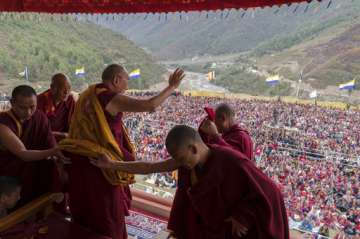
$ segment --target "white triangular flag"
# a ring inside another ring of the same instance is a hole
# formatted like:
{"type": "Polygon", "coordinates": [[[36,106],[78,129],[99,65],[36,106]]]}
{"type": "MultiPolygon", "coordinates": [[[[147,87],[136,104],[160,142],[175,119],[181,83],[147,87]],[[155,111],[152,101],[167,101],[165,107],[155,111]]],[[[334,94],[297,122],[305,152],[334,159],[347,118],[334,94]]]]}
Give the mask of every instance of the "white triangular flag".
{"type": "Polygon", "coordinates": [[[313,91],[309,94],[310,99],[311,98],[317,98],[317,91],[315,90],[313,91]]]}

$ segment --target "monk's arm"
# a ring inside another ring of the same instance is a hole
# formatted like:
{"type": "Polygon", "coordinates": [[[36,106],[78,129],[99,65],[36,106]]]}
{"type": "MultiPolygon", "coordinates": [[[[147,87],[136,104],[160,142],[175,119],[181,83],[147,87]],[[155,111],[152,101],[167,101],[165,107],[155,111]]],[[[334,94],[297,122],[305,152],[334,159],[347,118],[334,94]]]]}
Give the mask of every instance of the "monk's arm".
{"type": "Polygon", "coordinates": [[[67,137],[68,137],[68,133],[64,132],[53,131],[52,134],[57,138],[63,139],[67,137]]]}
{"type": "Polygon", "coordinates": [[[103,168],[110,168],[119,170],[125,172],[135,174],[148,174],[162,172],[167,172],[176,170],[180,167],[179,163],[173,159],[168,159],[154,162],[142,161],[127,162],[119,161],[113,161],[105,155],[104,156],[91,160],[91,163],[98,167],[103,168]]]}
{"type": "Polygon", "coordinates": [[[169,85],[164,89],[157,95],[149,99],[138,99],[127,96],[120,94],[113,98],[106,107],[106,110],[111,113],[115,114],[119,112],[149,112],[153,111],[165,101],[174,91],[179,85],[182,80],[185,76],[183,71],[179,69],[176,69],[173,74],[169,77],[169,85]]]}
{"type": "Polygon", "coordinates": [[[232,145],[228,143],[228,142],[224,140],[222,136],[219,134],[215,135],[212,135],[210,138],[210,142],[208,143],[213,144],[215,144],[223,146],[227,146],[232,147],[232,145]]]}
{"type": "Polygon", "coordinates": [[[58,149],[54,148],[46,150],[27,150],[23,143],[22,142],[9,128],[4,125],[0,124],[0,143],[8,150],[13,154],[24,161],[36,161],[45,159],[56,154],[57,150],[58,149]]]}
{"type": "Polygon", "coordinates": [[[113,98],[107,106],[106,109],[107,111],[112,113],[125,112],[149,112],[153,111],[171,95],[175,89],[175,88],[168,86],[162,91],[157,95],[149,99],[138,99],[123,95],[120,94],[113,98]]]}

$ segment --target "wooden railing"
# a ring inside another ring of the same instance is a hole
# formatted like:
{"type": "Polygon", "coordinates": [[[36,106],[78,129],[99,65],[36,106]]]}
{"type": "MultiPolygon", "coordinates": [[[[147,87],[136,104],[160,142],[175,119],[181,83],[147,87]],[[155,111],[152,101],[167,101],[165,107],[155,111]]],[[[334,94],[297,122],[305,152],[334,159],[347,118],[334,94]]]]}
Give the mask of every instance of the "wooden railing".
{"type": "Polygon", "coordinates": [[[3,218],[0,219],[0,232],[3,232],[12,227],[30,218],[36,216],[40,212],[45,218],[52,212],[53,202],[60,203],[64,197],[62,193],[48,193],[38,198],[22,207],[3,218]]]}
{"type": "Polygon", "coordinates": [[[163,198],[146,193],[146,192],[135,189],[131,189],[132,195],[133,195],[132,206],[133,208],[142,210],[165,219],[169,219],[172,204],[172,200],[163,198]]]}

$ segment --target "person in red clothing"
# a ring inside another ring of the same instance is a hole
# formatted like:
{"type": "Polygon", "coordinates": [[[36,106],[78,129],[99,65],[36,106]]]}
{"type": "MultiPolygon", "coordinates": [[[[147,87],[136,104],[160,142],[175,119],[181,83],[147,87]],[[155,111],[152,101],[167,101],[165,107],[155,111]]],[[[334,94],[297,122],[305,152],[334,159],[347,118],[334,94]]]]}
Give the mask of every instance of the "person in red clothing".
{"type": "Polygon", "coordinates": [[[54,135],[58,141],[66,137],[69,130],[72,115],[74,111],[75,103],[74,97],[70,94],[71,88],[70,82],[67,76],[61,73],[57,73],[52,77],[51,82],[50,89],[38,95],[37,100],[38,101],[37,108],[45,114],[49,120],[54,135]]]}
{"type": "Polygon", "coordinates": [[[214,122],[210,120],[206,120],[201,126],[200,131],[208,135],[209,141],[206,143],[213,144],[218,144],[231,147],[236,150],[237,150],[246,155],[249,159],[253,159],[253,143],[250,136],[248,132],[239,126],[239,125],[235,120],[235,113],[233,109],[227,104],[220,104],[215,111],[215,117],[214,122]]]}
{"type": "Polygon", "coordinates": [[[42,195],[53,190],[56,171],[56,166],[53,160],[47,160],[55,157],[65,159],[60,150],[57,148],[55,139],[51,131],[50,124],[46,116],[41,111],[37,110],[37,99],[35,90],[31,87],[26,85],[21,85],[14,88],[12,92],[11,105],[11,110],[0,113],[0,176],[6,176],[17,177],[22,185],[21,198],[17,206],[21,206],[42,195]]]}
{"type": "MultiPolygon", "coordinates": [[[[242,153],[229,147],[218,145],[208,146],[203,142],[199,133],[191,127],[183,125],[179,125],[171,129],[166,138],[166,147],[169,153],[177,164],[194,172],[187,182],[177,185],[187,191],[186,195],[194,212],[196,212],[196,218],[189,218],[186,211],[178,212],[175,216],[172,211],[172,217],[176,217],[178,223],[171,228],[176,238],[183,239],[206,239],[210,238],[227,239],[235,239],[244,236],[249,239],[289,239],[289,232],[287,214],[281,193],[275,184],[263,173],[242,153]]],[[[155,163],[147,162],[124,162],[114,161],[105,155],[91,161],[96,166],[105,168],[118,169],[126,171],[139,170],[141,164],[144,171],[149,169],[155,172],[163,171],[168,165],[169,160],[155,163]]],[[[181,198],[173,201],[173,207],[180,203],[181,198]]]]}
{"type": "MultiPolygon", "coordinates": [[[[42,111],[47,117],[50,123],[53,134],[58,142],[68,136],[69,127],[70,127],[71,118],[73,114],[75,106],[75,101],[73,95],[69,92],[71,92],[71,87],[69,78],[65,74],[61,73],[58,73],[52,76],[51,82],[50,89],[38,95],[37,100],[37,106],[38,110],[42,111]]],[[[69,197],[67,192],[68,180],[67,181],[68,176],[65,170],[65,167],[59,167],[59,173],[62,180],[58,181],[58,186],[65,195],[65,198],[62,203],[56,205],[55,208],[59,211],[68,214],[68,197],[69,197]]]]}
{"type": "MultiPolygon", "coordinates": [[[[89,163],[89,156],[85,156],[75,152],[67,151],[72,163],[69,172],[69,182],[70,208],[72,215],[73,221],[99,234],[110,237],[113,239],[126,239],[127,235],[125,223],[125,217],[128,213],[131,202],[131,193],[128,185],[124,184],[115,183],[104,176],[104,172],[98,168],[89,163]]],[[[122,156],[121,161],[134,161],[135,157],[133,147],[123,123],[123,112],[152,112],[167,99],[180,84],[185,75],[181,69],[177,69],[169,76],[169,85],[157,95],[147,99],[138,99],[127,96],[123,93],[127,90],[129,76],[126,70],[120,65],[113,64],[106,67],[102,74],[102,82],[98,84],[90,86],[79,98],[70,127],[70,136],[63,141],[69,140],[72,136],[72,129],[82,129],[80,123],[75,120],[81,115],[87,114],[96,107],[101,109],[98,118],[93,122],[88,122],[89,127],[109,128],[111,142],[115,143],[111,146],[118,147],[122,156]],[[100,115],[104,120],[103,125],[98,125],[100,115]],[[85,108],[80,107],[81,102],[87,102],[85,108]],[[82,97],[87,95],[92,99],[88,101],[82,97]]],[[[81,143],[89,140],[85,138],[75,138],[77,142],[81,143]]],[[[101,146],[99,142],[90,142],[98,148],[101,146]]]]}

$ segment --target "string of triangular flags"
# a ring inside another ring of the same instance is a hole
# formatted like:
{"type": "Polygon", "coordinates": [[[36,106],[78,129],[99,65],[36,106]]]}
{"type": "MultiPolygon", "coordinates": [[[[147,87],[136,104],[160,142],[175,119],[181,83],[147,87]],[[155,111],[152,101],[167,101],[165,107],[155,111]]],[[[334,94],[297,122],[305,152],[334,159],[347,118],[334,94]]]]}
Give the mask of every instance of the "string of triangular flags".
{"type": "MultiPolygon", "coordinates": [[[[0,19],[18,19],[40,21],[73,21],[108,22],[108,23],[128,20],[141,19],[145,20],[150,19],[158,19],[159,21],[178,20],[181,22],[189,22],[194,12],[178,12],[176,13],[147,13],[133,14],[135,13],[127,14],[54,14],[32,13],[0,13],[0,19]]],[[[325,1],[309,3],[301,3],[289,5],[274,6],[274,15],[286,14],[290,13],[294,14],[311,12],[316,13],[321,9],[333,7],[335,1],[342,1],[340,0],[328,0],[325,1]],[[282,9],[288,9],[285,11],[282,9]]],[[[201,17],[224,20],[231,17],[238,18],[244,18],[248,17],[255,18],[257,10],[262,8],[251,8],[249,9],[228,9],[215,11],[201,12],[197,15],[200,19],[201,17]]],[[[339,6],[340,2],[336,5],[339,6]]]]}

